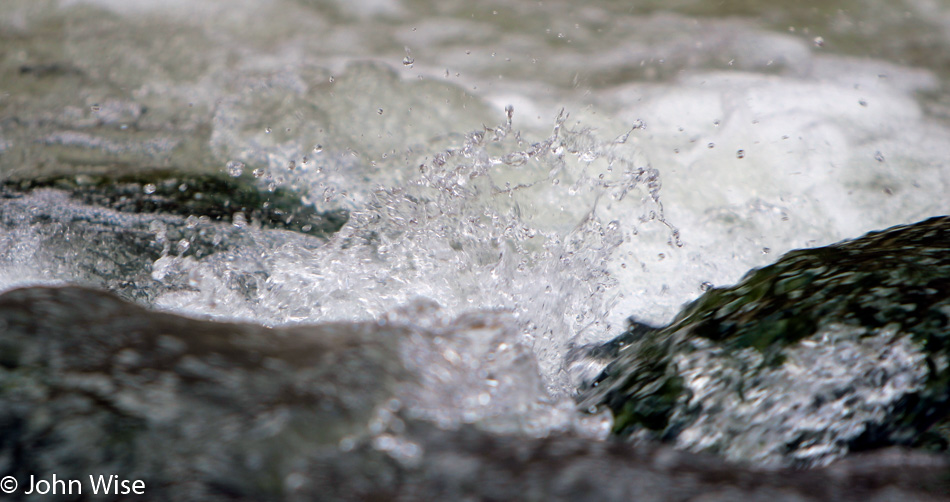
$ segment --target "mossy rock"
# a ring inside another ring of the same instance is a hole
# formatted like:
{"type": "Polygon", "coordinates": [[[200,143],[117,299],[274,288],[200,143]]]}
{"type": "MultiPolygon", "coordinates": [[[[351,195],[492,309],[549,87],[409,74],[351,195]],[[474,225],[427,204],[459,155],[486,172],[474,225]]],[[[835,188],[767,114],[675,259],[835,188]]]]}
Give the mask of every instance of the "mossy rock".
{"type": "Polygon", "coordinates": [[[609,361],[601,375],[583,385],[578,399],[583,409],[610,408],[615,416],[614,433],[623,436],[644,436],[660,438],[691,450],[719,453],[730,459],[772,465],[812,465],[829,461],[851,451],[898,445],[947,449],[946,425],[950,414],[950,217],[945,216],[878,232],[825,247],[792,251],[772,265],[751,271],[734,287],[712,289],[686,307],[668,327],[649,329],[637,324],[613,341],[590,352],[590,357],[609,361]]]}
{"type": "Polygon", "coordinates": [[[250,180],[219,175],[184,174],[173,171],[155,171],[124,176],[87,174],[26,180],[7,181],[2,185],[5,190],[27,191],[39,188],[55,188],[67,191],[84,203],[101,206],[123,212],[146,213],[164,213],[182,216],[207,217],[214,221],[233,221],[239,213],[249,222],[259,222],[263,228],[284,229],[326,238],[340,229],[348,219],[348,212],[339,208],[322,211],[301,203],[301,194],[282,188],[269,191],[260,189],[250,180]]]}

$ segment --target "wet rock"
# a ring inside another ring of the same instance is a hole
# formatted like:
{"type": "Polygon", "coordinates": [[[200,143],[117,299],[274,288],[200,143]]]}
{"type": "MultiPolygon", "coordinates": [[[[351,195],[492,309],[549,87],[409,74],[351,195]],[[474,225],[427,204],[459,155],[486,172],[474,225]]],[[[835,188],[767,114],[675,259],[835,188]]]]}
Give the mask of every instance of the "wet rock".
{"type": "Polygon", "coordinates": [[[405,372],[395,355],[400,328],[382,329],[374,324],[327,325],[276,330],[250,325],[214,323],[147,311],[104,293],[78,288],[13,290],[0,297],[0,471],[25,483],[31,475],[77,480],[100,474],[145,480],[149,500],[280,499],[284,477],[304,465],[314,450],[327,446],[334,450],[343,438],[364,436],[377,408],[385,406],[405,372]]]}
{"type": "Polygon", "coordinates": [[[601,373],[583,384],[579,398],[581,409],[609,408],[615,416],[614,432],[622,436],[660,438],[687,450],[720,454],[729,459],[764,465],[822,465],[849,452],[898,445],[947,449],[946,423],[950,414],[950,217],[945,216],[869,234],[861,238],[824,247],[790,252],[774,264],[751,272],[735,287],[711,289],[684,309],[668,327],[653,329],[638,325],[610,343],[591,352],[589,357],[608,363],[601,373]]]}
{"type": "MultiPolygon", "coordinates": [[[[443,429],[416,419],[394,399],[399,387],[415,380],[397,355],[408,328],[374,323],[339,324],[273,329],[244,324],[213,323],[148,311],[101,292],[72,287],[19,289],[0,296],[0,476],[14,476],[25,491],[29,478],[87,479],[88,475],[111,474],[145,483],[145,493],[137,500],[526,500],[662,500],[841,501],[875,500],[930,501],[946,499],[950,463],[942,456],[892,450],[861,456],[811,471],[761,471],[738,468],[713,457],[672,450],[666,446],[604,442],[563,435],[537,440],[489,433],[472,426],[443,429]]],[[[82,491],[56,500],[115,500],[120,497],[93,495],[87,482],[82,491]]],[[[22,490],[10,495],[9,500],[26,500],[22,490]]]]}
{"type": "Polygon", "coordinates": [[[205,217],[213,221],[235,222],[236,217],[248,222],[257,222],[264,228],[286,229],[320,237],[327,237],[338,231],[347,220],[349,214],[344,210],[320,211],[301,202],[301,195],[282,187],[269,192],[260,189],[252,183],[224,176],[177,173],[173,171],[153,171],[129,175],[110,175],[82,174],[74,176],[11,181],[4,182],[0,193],[27,192],[37,188],[55,188],[64,190],[83,203],[104,207],[127,213],[164,213],[182,216],[205,217]]]}
{"type": "Polygon", "coordinates": [[[839,501],[946,501],[948,461],[938,456],[893,450],[852,458],[821,469],[768,471],[737,468],[713,457],[682,452],[663,446],[638,446],[561,436],[542,439],[530,439],[490,435],[469,427],[454,431],[437,430],[425,424],[412,424],[411,433],[422,438],[416,442],[424,454],[417,465],[408,466],[366,446],[345,454],[314,458],[312,465],[319,477],[308,479],[305,490],[312,494],[319,485],[320,500],[472,500],[683,501],[839,501]]]}
{"type": "Polygon", "coordinates": [[[105,289],[147,305],[167,291],[195,290],[199,285],[193,271],[198,262],[212,268],[219,262],[232,263],[236,258],[248,263],[242,270],[222,272],[223,287],[250,301],[255,301],[268,274],[267,267],[261,262],[262,246],[291,241],[307,248],[315,248],[325,244],[330,232],[342,224],[345,213],[318,213],[301,205],[292,206],[292,197],[284,195],[282,202],[270,204],[259,195],[240,194],[241,186],[229,192],[226,184],[210,183],[217,191],[202,191],[207,185],[195,183],[182,193],[179,186],[194,182],[195,178],[167,178],[159,181],[152,195],[144,193],[136,182],[74,186],[63,180],[51,184],[60,188],[41,188],[25,181],[0,187],[0,258],[8,272],[16,270],[28,281],[59,281],[105,289]],[[255,228],[286,228],[292,225],[298,226],[299,232],[262,232],[255,228]],[[267,221],[268,214],[277,219],[277,212],[287,216],[287,220],[267,221]],[[291,218],[301,210],[303,215],[296,219],[291,218]],[[307,220],[312,227],[301,226],[307,220]]]}

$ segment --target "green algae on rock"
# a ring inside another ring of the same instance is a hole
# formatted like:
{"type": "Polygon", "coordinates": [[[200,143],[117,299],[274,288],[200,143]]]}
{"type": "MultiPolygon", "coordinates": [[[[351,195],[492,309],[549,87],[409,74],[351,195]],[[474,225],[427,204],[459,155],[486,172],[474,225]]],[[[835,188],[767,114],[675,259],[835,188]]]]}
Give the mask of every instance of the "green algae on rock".
{"type": "Polygon", "coordinates": [[[812,465],[826,463],[848,452],[893,445],[946,447],[946,438],[938,437],[950,412],[950,217],[945,216],[869,234],[860,238],[820,248],[791,251],[773,265],[752,271],[736,286],[712,289],[686,307],[669,326],[649,330],[638,324],[608,344],[591,351],[589,356],[609,362],[597,378],[584,383],[578,400],[582,409],[610,408],[615,416],[615,434],[661,438],[688,450],[718,453],[729,459],[767,465],[812,465]]]}
{"type": "Polygon", "coordinates": [[[220,175],[185,174],[172,171],[141,172],[135,175],[106,175],[88,174],[28,180],[6,181],[0,190],[26,191],[47,187],[65,190],[86,204],[101,206],[123,212],[144,213],[160,212],[183,216],[206,217],[216,221],[221,220],[233,222],[239,213],[247,222],[259,222],[263,228],[285,229],[321,237],[327,237],[338,231],[347,220],[348,212],[340,209],[321,211],[301,203],[301,196],[286,188],[277,188],[270,192],[259,189],[252,183],[220,175]]]}
{"type": "Polygon", "coordinates": [[[203,274],[194,270],[199,264],[218,281],[216,298],[226,291],[252,302],[258,299],[270,272],[260,258],[266,246],[291,241],[308,250],[323,246],[348,219],[348,213],[340,208],[322,212],[302,202],[300,195],[277,187],[273,192],[257,189],[250,180],[167,172],[157,172],[139,177],[111,177],[94,174],[0,182],[0,262],[14,265],[30,281],[59,281],[105,289],[147,306],[166,293],[198,290],[203,274]],[[223,263],[233,263],[236,258],[248,266],[224,271],[223,263]]]}

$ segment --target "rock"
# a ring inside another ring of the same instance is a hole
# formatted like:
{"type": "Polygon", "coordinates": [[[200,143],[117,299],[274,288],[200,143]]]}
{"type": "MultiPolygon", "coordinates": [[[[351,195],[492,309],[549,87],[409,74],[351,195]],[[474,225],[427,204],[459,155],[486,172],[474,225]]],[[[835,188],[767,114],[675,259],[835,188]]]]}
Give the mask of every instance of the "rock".
{"type": "Polygon", "coordinates": [[[19,289],[0,295],[0,477],[13,476],[21,486],[4,500],[25,500],[30,479],[82,479],[82,492],[55,496],[57,500],[118,500],[121,496],[93,494],[87,476],[110,475],[144,482],[144,493],[135,500],[269,501],[352,500],[685,500],[814,501],[926,501],[947,500],[949,463],[945,457],[917,452],[890,450],[853,458],[811,471],[761,471],[732,466],[714,457],[673,450],[666,445],[635,445],[590,440],[565,434],[533,439],[487,432],[473,426],[443,429],[415,418],[392,397],[417,377],[400,361],[400,343],[410,331],[393,323],[331,324],[274,329],[246,324],[215,323],[148,311],[104,292],[70,287],[19,289]]]}
{"type": "Polygon", "coordinates": [[[247,186],[215,183],[207,191],[197,191],[193,187],[210,187],[197,183],[184,193],[177,188],[183,183],[194,182],[196,177],[156,179],[164,188],[146,195],[137,182],[70,187],[64,179],[51,184],[60,188],[47,188],[25,181],[0,186],[0,260],[7,274],[19,273],[28,283],[58,281],[110,290],[125,298],[149,305],[163,293],[196,290],[195,267],[213,268],[218,264],[241,260],[246,266],[223,273],[220,287],[247,301],[255,301],[268,275],[268,269],[259,263],[266,247],[290,241],[307,248],[319,248],[346,219],[345,213],[318,213],[302,205],[293,206],[288,194],[273,204],[247,186]],[[229,206],[216,204],[229,193],[227,188],[254,193],[234,196],[237,202],[229,206]],[[259,231],[257,226],[291,230],[287,232],[259,231]],[[297,216],[289,221],[277,218],[297,216]]]}
{"type": "Polygon", "coordinates": [[[272,192],[261,190],[252,183],[220,175],[187,174],[164,170],[139,173],[132,175],[109,175],[87,174],[26,180],[6,180],[0,189],[0,196],[9,197],[19,192],[26,192],[39,188],[55,188],[67,191],[73,198],[88,204],[112,209],[126,213],[162,213],[182,216],[205,217],[213,221],[234,222],[237,213],[248,222],[257,221],[264,228],[286,229],[324,238],[338,231],[347,220],[349,214],[344,210],[319,211],[301,202],[301,195],[285,188],[277,188],[272,192]]]}
{"type": "MultiPolygon", "coordinates": [[[[303,493],[317,494],[320,500],[530,500],[690,502],[695,501],[714,502],[744,501],[767,502],[844,501],[948,501],[947,459],[931,454],[891,450],[856,457],[814,470],[756,470],[732,466],[717,458],[674,450],[666,446],[621,444],[563,436],[535,439],[492,435],[470,427],[450,431],[440,430],[426,424],[410,423],[410,430],[422,455],[417,465],[402,464],[367,445],[342,454],[314,458],[310,470],[317,475],[307,479],[303,493]]],[[[314,500],[301,495],[294,500],[314,500]]]]}
{"type": "Polygon", "coordinates": [[[400,328],[381,329],[374,323],[318,326],[274,330],[247,324],[214,323],[147,311],[102,292],[77,288],[34,288],[11,291],[0,297],[0,471],[24,483],[30,476],[78,479],[100,474],[145,480],[150,500],[232,500],[226,494],[240,494],[240,498],[275,500],[282,494],[284,477],[306,461],[313,451],[328,445],[334,452],[342,439],[364,435],[378,408],[385,407],[405,373],[396,354],[400,328]]]}
{"type": "Polygon", "coordinates": [[[732,460],[772,466],[822,465],[847,453],[892,445],[947,447],[946,425],[950,406],[950,217],[942,216],[824,247],[790,252],[773,265],[749,272],[737,286],[712,289],[686,307],[668,327],[651,329],[638,324],[608,344],[590,352],[590,357],[609,363],[598,376],[584,383],[578,399],[581,409],[609,408],[615,416],[614,432],[620,436],[657,437],[689,451],[715,453],[732,460]]]}

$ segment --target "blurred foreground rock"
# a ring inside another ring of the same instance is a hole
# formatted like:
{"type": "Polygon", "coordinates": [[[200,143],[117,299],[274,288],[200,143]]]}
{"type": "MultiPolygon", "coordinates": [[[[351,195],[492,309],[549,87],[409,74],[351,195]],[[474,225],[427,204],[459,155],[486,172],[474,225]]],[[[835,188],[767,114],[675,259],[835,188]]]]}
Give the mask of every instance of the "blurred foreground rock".
{"type": "Polygon", "coordinates": [[[102,473],[147,480],[151,500],[207,500],[234,496],[269,499],[281,494],[285,476],[304,466],[310,453],[324,445],[335,449],[342,438],[362,435],[375,410],[390,397],[402,371],[395,354],[396,335],[373,324],[329,325],[276,331],[256,326],[204,322],[143,310],[105,293],[75,288],[53,289],[20,289],[0,296],[0,469],[24,482],[32,475],[78,479],[102,473]]]}
{"type": "MultiPolygon", "coordinates": [[[[0,476],[15,476],[21,488],[8,499],[23,500],[30,476],[77,480],[101,474],[145,481],[145,494],[125,497],[129,500],[632,500],[644,501],[711,500],[888,500],[943,500],[950,489],[950,464],[945,457],[892,450],[876,452],[810,471],[752,471],[726,464],[718,459],[650,445],[636,446],[566,436],[532,439],[490,434],[469,426],[449,431],[405,417],[393,395],[417,377],[401,363],[399,346],[406,329],[376,324],[335,324],[279,329],[240,324],[213,323],[148,311],[102,292],[72,287],[19,289],[0,296],[0,476]]],[[[93,496],[87,484],[83,491],[57,500],[115,500],[117,496],[93,496]]]]}

